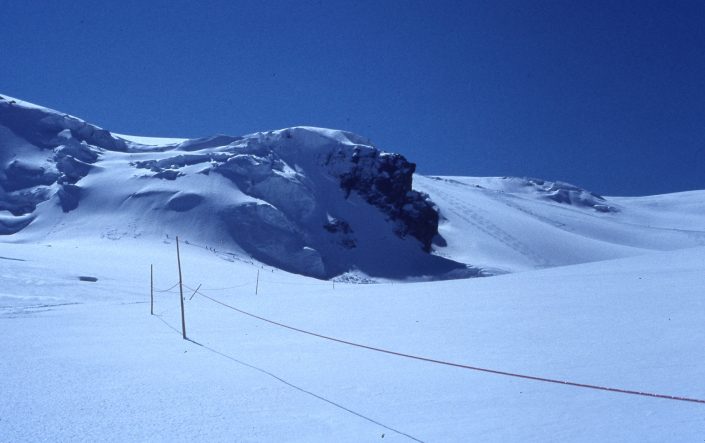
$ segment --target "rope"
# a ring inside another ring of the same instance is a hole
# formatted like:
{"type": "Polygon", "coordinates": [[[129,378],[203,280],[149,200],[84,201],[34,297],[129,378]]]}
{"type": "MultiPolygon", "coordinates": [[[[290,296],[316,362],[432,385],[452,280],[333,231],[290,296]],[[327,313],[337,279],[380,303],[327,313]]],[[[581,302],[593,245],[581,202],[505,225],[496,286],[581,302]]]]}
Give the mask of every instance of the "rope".
{"type": "Polygon", "coordinates": [[[170,291],[179,285],[178,281],[177,283],[174,284],[174,285],[167,289],[161,290],[155,288],[154,291],[155,292],[163,293],[164,292],[168,292],[170,291]]]}
{"type": "Polygon", "coordinates": [[[426,362],[476,371],[517,378],[582,388],[648,397],[705,404],[705,399],[701,399],[639,391],[601,386],[535,376],[479,367],[456,363],[403,353],[352,342],[308,331],[264,318],[229,305],[197,291],[197,293],[203,297],[223,306],[247,316],[281,327],[298,332],[327,340],[369,350],[426,362]]]}
{"type": "MultiPolygon", "coordinates": [[[[265,279],[261,277],[259,278],[260,284],[264,283],[269,284],[289,285],[310,286],[319,287],[324,288],[322,287],[328,288],[333,283],[319,283],[291,282],[287,282],[265,279]]],[[[247,282],[236,285],[228,287],[214,288],[200,288],[200,291],[222,291],[241,288],[254,285],[254,282],[247,282]]],[[[184,288],[188,289],[192,291],[196,291],[197,290],[185,284],[183,284],[184,288]]],[[[335,282],[338,284],[344,285],[344,283],[335,282]]],[[[175,285],[178,286],[178,283],[175,285]]]]}
{"type": "Polygon", "coordinates": [[[201,288],[201,284],[199,284],[189,299],[189,300],[193,299],[193,298],[199,290],[201,288]]]}
{"type": "Polygon", "coordinates": [[[234,289],[244,287],[250,285],[252,285],[252,283],[243,283],[241,284],[229,287],[219,288],[202,288],[199,290],[204,291],[220,291],[234,289]]]}
{"type": "Polygon", "coordinates": [[[183,284],[183,287],[189,290],[194,292],[194,294],[198,292],[200,287],[200,285],[195,289],[185,284],[183,284]]]}

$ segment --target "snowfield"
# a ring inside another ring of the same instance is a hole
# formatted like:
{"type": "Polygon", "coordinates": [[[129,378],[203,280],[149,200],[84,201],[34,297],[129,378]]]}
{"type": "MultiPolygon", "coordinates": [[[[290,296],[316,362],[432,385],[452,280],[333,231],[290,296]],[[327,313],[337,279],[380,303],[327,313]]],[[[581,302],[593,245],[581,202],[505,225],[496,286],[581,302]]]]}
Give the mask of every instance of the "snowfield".
{"type": "MultiPolygon", "coordinates": [[[[0,429],[5,441],[70,441],[74,440],[145,441],[380,441],[463,441],[701,441],[705,428],[704,404],[620,394],[506,377],[406,359],[315,338],[253,319],[186,291],[185,309],[188,341],[181,340],[178,292],[155,293],[155,316],[149,314],[149,264],[154,263],[157,288],[167,289],[178,280],[174,243],[103,239],[91,242],[3,245],[0,332],[2,336],[0,429]],[[78,281],[81,275],[98,277],[95,283],[78,281]]],[[[584,383],[686,397],[705,399],[705,298],[705,247],[477,279],[408,284],[332,284],[239,262],[228,262],[198,247],[182,247],[183,275],[190,288],[202,283],[202,293],[249,312],[307,330],[368,345],[475,366],[584,383]],[[260,273],[258,295],[254,295],[257,269],[260,273]]]]}
{"type": "Polygon", "coordinates": [[[0,101],[0,315],[0,441],[340,441],[703,442],[705,431],[705,190],[646,197],[605,197],[569,184],[526,178],[425,177],[401,156],[382,152],[355,134],[316,128],[293,128],[241,137],[217,136],[194,141],[117,135],[70,116],[4,96],[0,101]],[[175,236],[179,235],[187,341],[183,340],[175,236]],[[150,266],[154,272],[154,315],[150,315],[150,266]],[[355,346],[350,343],[426,358],[421,360],[355,346]]]}

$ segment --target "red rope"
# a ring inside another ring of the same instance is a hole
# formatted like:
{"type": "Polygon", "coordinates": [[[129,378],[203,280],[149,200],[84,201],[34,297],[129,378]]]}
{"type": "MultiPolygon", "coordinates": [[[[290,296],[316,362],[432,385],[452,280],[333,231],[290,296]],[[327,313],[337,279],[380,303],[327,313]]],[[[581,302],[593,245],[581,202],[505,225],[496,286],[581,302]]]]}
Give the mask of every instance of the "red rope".
{"type": "Polygon", "coordinates": [[[198,294],[216,303],[240,313],[262,321],[294,331],[324,339],[356,347],[397,356],[433,363],[488,373],[524,379],[576,387],[619,393],[664,399],[705,404],[705,399],[700,399],[654,393],[601,386],[567,381],[490,369],[466,365],[398,352],[352,342],[308,331],[267,319],[234,307],[213,298],[197,291],[198,294]]]}

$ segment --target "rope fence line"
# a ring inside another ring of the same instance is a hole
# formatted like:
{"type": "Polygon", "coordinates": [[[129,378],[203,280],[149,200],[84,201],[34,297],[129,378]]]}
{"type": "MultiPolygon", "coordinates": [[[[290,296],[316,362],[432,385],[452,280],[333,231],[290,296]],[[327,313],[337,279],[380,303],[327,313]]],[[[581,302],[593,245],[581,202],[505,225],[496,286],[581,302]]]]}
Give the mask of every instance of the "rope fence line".
{"type": "MultiPolygon", "coordinates": [[[[199,290],[204,291],[219,291],[235,289],[253,285],[253,283],[244,283],[237,285],[228,287],[218,288],[202,288],[199,290]]],[[[185,285],[185,287],[192,290],[191,288],[185,285]]]]}
{"type": "MultiPolygon", "coordinates": [[[[705,399],[656,393],[582,383],[545,377],[517,373],[441,360],[433,358],[404,353],[382,348],[358,343],[306,330],[275,321],[240,309],[225,303],[201,292],[201,285],[199,284],[196,289],[191,288],[182,282],[180,260],[178,250],[179,238],[176,236],[177,252],[177,259],[179,267],[179,281],[168,289],[154,291],[152,281],[152,292],[168,292],[180,285],[180,292],[182,331],[183,338],[187,340],[184,316],[184,298],[182,288],[185,287],[193,291],[190,300],[197,294],[215,303],[244,315],[273,325],[318,338],[372,351],[420,361],[485,373],[534,381],[609,392],[677,401],[705,404],[705,399]]],[[[221,288],[220,290],[232,289],[249,285],[246,283],[229,288],[221,288]]],[[[259,271],[257,277],[257,285],[259,282],[259,271]]]]}
{"type": "Polygon", "coordinates": [[[353,342],[313,332],[288,325],[253,314],[230,305],[204,294],[199,291],[194,292],[209,300],[239,313],[270,324],[308,335],[343,344],[382,353],[441,365],[504,376],[567,386],[603,391],[647,397],[705,404],[705,399],[692,398],[688,397],[609,387],[543,377],[509,372],[457,363],[404,353],[358,343],[353,342]]]}
{"type": "MultiPolygon", "coordinates": [[[[264,278],[260,276],[259,281],[260,285],[263,283],[267,284],[284,285],[309,286],[324,288],[330,288],[333,283],[316,283],[296,282],[292,282],[274,281],[264,278]]],[[[200,291],[210,292],[211,291],[222,291],[241,288],[248,286],[255,286],[256,282],[254,281],[227,287],[213,288],[200,288],[200,291]]],[[[184,288],[194,291],[195,289],[185,284],[184,283],[184,288]]],[[[178,283],[175,285],[178,286],[178,283]]]]}
{"type": "Polygon", "coordinates": [[[167,289],[161,289],[154,288],[154,292],[162,293],[166,292],[170,292],[179,285],[179,282],[176,282],[174,285],[167,289]]]}

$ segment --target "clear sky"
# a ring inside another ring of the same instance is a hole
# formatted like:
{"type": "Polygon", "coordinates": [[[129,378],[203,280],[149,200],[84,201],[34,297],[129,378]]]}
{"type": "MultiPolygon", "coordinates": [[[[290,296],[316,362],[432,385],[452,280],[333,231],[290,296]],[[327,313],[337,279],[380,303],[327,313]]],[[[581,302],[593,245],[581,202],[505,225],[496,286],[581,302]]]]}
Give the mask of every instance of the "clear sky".
{"type": "Polygon", "coordinates": [[[193,137],[223,133],[235,135],[302,124],[345,129],[367,136],[383,149],[404,154],[425,174],[492,176],[525,176],[567,181],[606,195],[639,195],[705,188],[705,0],[553,1],[510,0],[418,1],[377,0],[326,1],[220,1],[134,0],[106,1],[0,0],[0,92],[76,115],[113,131],[141,135],[193,137]]]}

